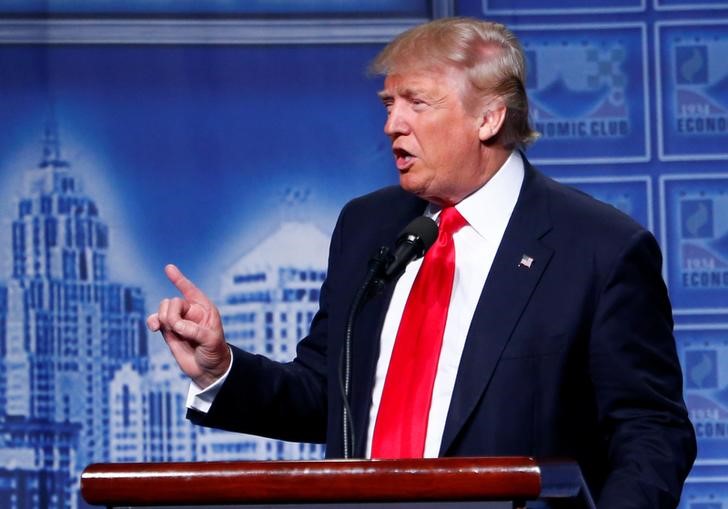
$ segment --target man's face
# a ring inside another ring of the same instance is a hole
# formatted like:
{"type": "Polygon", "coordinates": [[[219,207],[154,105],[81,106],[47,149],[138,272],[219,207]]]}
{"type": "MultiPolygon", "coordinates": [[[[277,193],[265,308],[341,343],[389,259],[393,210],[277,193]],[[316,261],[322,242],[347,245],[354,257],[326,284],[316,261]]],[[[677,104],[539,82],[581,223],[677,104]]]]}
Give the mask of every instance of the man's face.
{"type": "Polygon", "coordinates": [[[482,124],[482,115],[473,114],[465,110],[462,99],[467,90],[466,77],[457,69],[433,70],[429,69],[390,74],[386,77],[383,91],[379,94],[389,114],[383,130],[391,140],[394,157],[402,188],[430,201],[443,205],[448,205],[456,203],[483,185],[487,179],[485,175],[485,152],[478,132],[482,124]]]}

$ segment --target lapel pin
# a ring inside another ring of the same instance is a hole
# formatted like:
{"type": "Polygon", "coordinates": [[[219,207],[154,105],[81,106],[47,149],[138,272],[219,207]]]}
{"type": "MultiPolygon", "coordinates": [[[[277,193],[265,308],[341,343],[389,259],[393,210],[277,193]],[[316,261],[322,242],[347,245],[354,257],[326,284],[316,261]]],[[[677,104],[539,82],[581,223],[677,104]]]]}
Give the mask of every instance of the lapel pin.
{"type": "Polygon", "coordinates": [[[523,254],[520,261],[518,265],[520,267],[524,267],[530,269],[534,261],[532,257],[525,254],[523,254]]]}

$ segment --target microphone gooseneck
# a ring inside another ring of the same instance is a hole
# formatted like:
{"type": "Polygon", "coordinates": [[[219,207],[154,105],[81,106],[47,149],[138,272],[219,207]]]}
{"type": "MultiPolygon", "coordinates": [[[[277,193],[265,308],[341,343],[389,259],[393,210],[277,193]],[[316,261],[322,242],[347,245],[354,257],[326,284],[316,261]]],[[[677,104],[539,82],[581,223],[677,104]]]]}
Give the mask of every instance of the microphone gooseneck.
{"type": "Polygon", "coordinates": [[[343,455],[345,459],[350,459],[355,449],[355,436],[350,402],[351,386],[351,350],[355,320],[361,308],[368,298],[382,290],[386,282],[391,281],[399,277],[410,262],[424,255],[436,240],[439,228],[433,219],[423,216],[419,216],[407,225],[398,237],[393,255],[387,247],[381,247],[369,261],[367,273],[352,302],[346,324],[344,343],[339,360],[339,383],[343,405],[342,415],[343,455]]]}

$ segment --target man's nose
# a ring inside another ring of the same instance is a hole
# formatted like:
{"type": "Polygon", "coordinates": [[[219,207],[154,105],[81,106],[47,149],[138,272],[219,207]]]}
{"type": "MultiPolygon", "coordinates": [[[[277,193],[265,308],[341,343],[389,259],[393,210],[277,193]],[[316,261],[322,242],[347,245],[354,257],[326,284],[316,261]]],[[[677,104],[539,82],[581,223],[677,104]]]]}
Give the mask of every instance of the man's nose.
{"type": "Polygon", "coordinates": [[[396,104],[391,106],[384,127],[385,134],[390,137],[403,134],[408,134],[410,130],[410,127],[408,122],[400,107],[396,104]]]}

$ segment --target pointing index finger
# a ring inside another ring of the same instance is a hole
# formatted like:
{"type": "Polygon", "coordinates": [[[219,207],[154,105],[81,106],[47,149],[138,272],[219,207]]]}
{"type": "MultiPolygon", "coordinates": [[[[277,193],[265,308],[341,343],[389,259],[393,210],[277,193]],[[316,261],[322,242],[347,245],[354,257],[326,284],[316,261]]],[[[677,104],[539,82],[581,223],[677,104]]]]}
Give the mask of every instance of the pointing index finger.
{"type": "Polygon", "coordinates": [[[169,264],[165,266],[165,273],[174,286],[179,290],[186,300],[193,302],[209,303],[209,300],[205,294],[198,288],[173,264],[169,264]]]}

